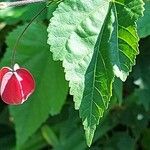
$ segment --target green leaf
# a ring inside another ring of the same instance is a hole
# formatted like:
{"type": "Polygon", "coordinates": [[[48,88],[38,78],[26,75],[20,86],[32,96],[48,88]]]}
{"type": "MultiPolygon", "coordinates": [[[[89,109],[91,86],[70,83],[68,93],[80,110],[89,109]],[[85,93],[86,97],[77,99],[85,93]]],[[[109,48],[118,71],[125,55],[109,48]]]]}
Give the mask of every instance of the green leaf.
{"type": "Polygon", "coordinates": [[[46,17],[48,20],[53,17],[53,13],[56,9],[57,8],[59,3],[61,2],[59,1],[60,2],[55,2],[51,3],[47,9],[47,17],[46,17]]]}
{"type": "Polygon", "coordinates": [[[48,125],[44,125],[41,129],[41,132],[44,138],[47,142],[48,144],[54,146],[52,147],[56,147],[57,146],[59,142],[57,137],[55,133],[52,129],[52,127],[51,129],[48,125]]]}
{"type": "Polygon", "coordinates": [[[66,79],[69,80],[70,92],[74,97],[75,104],[75,108],[79,109],[80,115],[83,121],[88,146],[91,145],[92,140],[96,126],[99,122],[100,117],[102,117],[105,110],[108,106],[110,98],[112,95],[112,84],[115,76],[119,77],[123,81],[125,81],[132,67],[135,63],[135,58],[138,53],[138,40],[135,21],[142,15],[143,9],[143,2],[140,0],[126,0],[122,1],[118,0],[110,2],[107,0],[95,0],[91,1],[83,0],[67,0],[59,5],[55,12],[48,29],[48,42],[51,46],[50,51],[53,52],[53,58],[56,60],[62,60],[66,75],[66,79]]]}
{"type": "MultiPolygon", "coordinates": [[[[8,24],[13,24],[20,21],[25,21],[23,22],[31,20],[38,12],[46,6],[46,4],[36,3],[37,4],[32,4],[21,7],[11,7],[4,9],[0,10],[0,21],[2,21],[8,24]]],[[[45,11],[38,16],[37,20],[41,20],[46,18],[47,8],[45,11]]]]}
{"type": "MultiPolygon", "coordinates": [[[[61,3],[54,13],[54,17],[51,20],[48,30],[49,34],[48,35],[49,37],[48,42],[51,46],[50,50],[53,52],[53,58],[56,60],[63,60],[63,65],[65,69],[66,75],[66,79],[70,81],[69,85],[71,89],[70,90],[70,94],[74,95],[75,107],[77,109],[79,109],[81,102],[84,90],[84,86],[85,74],[93,53],[93,51],[98,34],[106,16],[109,4],[109,2],[104,0],[100,2],[99,0],[91,1],[80,0],[78,4],[76,0],[71,1],[66,1],[63,3],[61,3]]],[[[81,108],[80,111],[88,110],[88,106],[87,108],[81,108]]],[[[91,142],[92,137],[87,138],[88,144],[90,139],[91,142]]],[[[90,97],[86,103],[90,105],[90,97]]],[[[92,136],[94,134],[88,133],[92,136]]],[[[82,112],[81,115],[83,118],[82,112]]],[[[87,117],[87,114],[84,115],[87,117]]],[[[86,128],[85,126],[85,130],[87,130],[86,128]]]]}
{"type": "Polygon", "coordinates": [[[6,9],[0,10],[0,21],[2,22],[6,22],[7,24],[11,24],[16,23],[23,14],[24,12],[25,14],[26,8],[14,8],[11,7],[6,9]]]}
{"type": "Polygon", "coordinates": [[[84,93],[82,101],[80,108],[80,115],[83,119],[84,129],[85,127],[86,133],[87,141],[89,141],[89,145],[91,144],[94,133],[96,126],[99,122],[100,117],[102,117],[105,110],[108,106],[110,98],[112,95],[112,83],[114,80],[114,75],[118,76],[123,81],[125,81],[127,76],[131,70],[132,64],[133,66],[135,62],[135,58],[138,53],[138,38],[136,33],[135,22],[138,17],[139,17],[138,12],[132,15],[132,7],[134,7],[135,3],[130,3],[130,7],[128,9],[124,9],[124,6],[129,4],[125,3],[112,2],[110,5],[109,12],[106,18],[98,38],[95,48],[91,63],[90,64],[85,75],[85,86],[84,93]],[[122,15],[123,17],[129,20],[127,26],[122,19],[122,15]],[[89,101],[89,103],[86,102],[89,101]]]}
{"type": "Polygon", "coordinates": [[[99,122],[100,117],[102,117],[105,109],[106,108],[108,107],[108,101],[109,101],[112,94],[111,87],[114,75],[113,74],[111,62],[108,58],[109,54],[107,51],[109,49],[107,41],[110,35],[111,31],[111,24],[109,16],[110,16],[110,12],[109,11],[107,18],[106,18],[100,33],[96,44],[95,47],[93,56],[86,73],[85,76],[85,87],[82,100],[81,105],[79,110],[81,118],[82,118],[86,136],[87,142],[90,147],[96,128],[96,126],[99,122]],[[106,25],[110,26],[108,27],[110,28],[105,28],[106,25]]]}
{"type": "Polygon", "coordinates": [[[143,38],[149,35],[150,35],[150,1],[146,1],[145,4],[144,8],[145,6],[144,16],[139,19],[137,23],[138,27],[137,25],[138,29],[137,27],[138,31],[138,34],[140,38],[143,38]]]}
{"type": "Polygon", "coordinates": [[[63,120],[59,121],[55,124],[53,126],[57,134],[58,140],[59,138],[59,143],[56,145],[52,145],[54,146],[53,149],[56,150],[85,150],[87,147],[84,136],[84,130],[83,130],[81,122],[78,116],[78,115],[77,111],[74,110],[72,104],[71,105],[69,104],[67,108],[63,113],[65,114],[62,114],[62,113],[58,116],[61,118],[63,118],[63,120]],[[67,118],[65,115],[67,112],[67,118]]]}
{"type": "MultiPolygon", "coordinates": [[[[46,26],[38,24],[32,24],[26,32],[22,38],[17,48],[17,61],[21,66],[25,67],[30,70],[34,77],[36,82],[36,89],[34,93],[24,104],[17,106],[10,106],[10,112],[14,120],[15,125],[16,129],[17,143],[18,146],[22,145],[28,138],[30,136],[37,130],[44,121],[48,118],[49,114],[54,115],[59,113],[65,101],[68,91],[68,87],[66,82],[64,79],[64,74],[62,68],[58,62],[54,62],[48,50],[48,45],[46,44],[47,36],[46,30],[46,26]]],[[[10,62],[12,49],[17,38],[25,27],[26,26],[20,26],[10,34],[7,38],[7,44],[9,48],[6,53],[1,63],[1,66],[8,65],[9,67],[10,62]]]]}
{"type": "Polygon", "coordinates": [[[54,13],[54,17],[50,20],[51,22],[48,29],[48,42],[51,46],[50,51],[53,52],[53,58],[56,60],[63,60],[63,65],[65,69],[66,75],[66,79],[70,81],[69,86],[71,87],[70,92],[74,96],[75,106],[78,109],[80,105],[84,89],[84,75],[91,59],[93,52],[94,47],[99,31],[100,31],[99,26],[101,27],[107,13],[109,3],[105,0],[99,1],[100,0],[89,1],[81,0],[77,2],[76,0],[67,0],[61,3],[54,13]]]}
{"type": "MultiPolygon", "coordinates": [[[[34,4],[27,5],[23,8],[26,9],[26,10],[19,19],[20,19],[25,22],[26,21],[30,21],[35,15],[39,13],[39,11],[43,9],[46,5],[46,3],[32,3],[34,4]]],[[[40,21],[46,19],[47,15],[47,9],[45,9],[37,18],[36,20],[40,21]]]]}
{"type": "Polygon", "coordinates": [[[108,140],[106,141],[108,141],[104,147],[104,149],[113,150],[117,150],[115,149],[120,150],[131,150],[135,149],[135,140],[129,135],[125,132],[126,133],[122,132],[117,132],[108,140]]]}
{"type": "Polygon", "coordinates": [[[47,145],[47,144],[42,135],[41,132],[37,131],[39,132],[36,133],[27,140],[28,141],[24,143],[19,150],[37,150],[44,149],[47,145]]]}

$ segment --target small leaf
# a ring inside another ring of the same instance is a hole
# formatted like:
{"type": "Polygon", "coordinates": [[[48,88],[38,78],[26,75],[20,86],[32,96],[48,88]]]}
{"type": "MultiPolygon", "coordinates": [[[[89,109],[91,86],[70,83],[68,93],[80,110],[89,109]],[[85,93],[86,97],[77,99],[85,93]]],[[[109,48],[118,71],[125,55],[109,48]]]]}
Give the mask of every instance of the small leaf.
{"type": "MultiPolygon", "coordinates": [[[[22,38],[17,48],[16,58],[19,65],[28,69],[29,69],[35,78],[36,84],[36,88],[34,93],[24,104],[17,106],[10,106],[10,113],[14,119],[15,127],[16,127],[17,145],[19,146],[23,144],[40,126],[44,121],[48,118],[49,114],[54,115],[59,113],[65,101],[68,91],[68,87],[66,82],[64,79],[64,74],[59,62],[53,62],[48,50],[48,45],[46,44],[47,36],[46,30],[46,26],[38,24],[32,24],[26,32],[22,38]]],[[[11,53],[16,39],[25,27],[26,26],[20,26],[10,34],[7,38],[7,44],[9,48],[5,54],[4,58],[2,59],[1,66],[8,65],[10,64],[11,53]]]]}

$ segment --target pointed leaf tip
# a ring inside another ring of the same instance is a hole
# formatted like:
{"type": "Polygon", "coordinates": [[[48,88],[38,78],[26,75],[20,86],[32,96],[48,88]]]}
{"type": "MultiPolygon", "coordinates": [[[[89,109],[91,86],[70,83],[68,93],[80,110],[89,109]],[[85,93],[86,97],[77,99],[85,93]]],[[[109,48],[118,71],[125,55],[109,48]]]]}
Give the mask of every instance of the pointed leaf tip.
{"type": "Polygon", "coordinates": [[[136,22],[143,12],[143,4],[142,0],[126,0],[122,1],[118,0],[114,1],[102,0],[101,1],[97,0],[90,1],[84,0],[77,1],[71,0],[66,0],[59,5],[55,12],[48,29],[48,44],[51,44],[50,51],[52,52],[55,59],[63,61],[63,67],[65,68],[66,78],[69,82],[70,90],[70,94],[74,96],[75,108],[79,109],[80,115],[82,119],[85,131],[88,146],[90,146],[95,132],[96,126],[108,107],[109,102],[112,95],[112,86],[115,76],[119,77],[121,80],[125,81],[135,62],[136,55],[138,54],[138,38],[136,30],[136,22]]]}

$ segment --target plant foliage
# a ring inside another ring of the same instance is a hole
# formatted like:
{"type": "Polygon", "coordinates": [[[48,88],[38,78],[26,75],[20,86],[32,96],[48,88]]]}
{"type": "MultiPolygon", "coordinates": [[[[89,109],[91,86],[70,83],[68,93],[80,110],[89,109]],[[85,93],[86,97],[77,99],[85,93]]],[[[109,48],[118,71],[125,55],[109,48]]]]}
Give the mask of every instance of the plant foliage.
{"type": "MultiPolygon", "coordinates": [[[[0,107],[0,149],[7,150],[40,150],[44,149],[61,150],[86,150],[89,145],[91,149],[132,150],[140,149],[149,150],[150,131],[149,126],[150,119],[149,115],[150,109],[150,81],[149,77],[150,73],[149,48],[150,37],[149,22],[149,11],[150,9],[149,0],[61,0],[54,0],[45,10],[29,27],[24,34],[19,43],[16,50],[16,63],[30,70],[34,77],[36,82],[36,89],[33,95],[24,104],[17,106],[8,106],[1,102],[0,107]]],[[[13,47],[16,40],[34,15],[47,4],[45,3],[41,3],[20,7],[16,7],[0,10],[0,66],[10,66],[13,47]]]]}
{"type": "Polygon", "coordinates": [[[119,1],[96,0],[92,1],[78,0],[80,1],[74,0],[68,1],[66,0],[59,5],[55,12],[48,29],[48,42],[51,46],[50,50],[52,51],[55,60],[62,60],[66,75],[66,79],[69,80],[70,92],[74,97],[75,104],[75,108],[79,110],[81,119],[82,118],[87,140],[88,145],[91,145],[92,140],[96,126],[99,122],[100,117],[102,117],[105,110],[108,106],[110,98],[112,95],[112,84],[115,76],[119,77],[123,81],[125,81],[132,67],[135,63],[135,58],[138,53],[138,38],[136,28],[136,22],[139,17],[142,16],[143,10],[143,2],[140,0],[131,0],[119,1]],[[125,23],[124,19],[129,21],[125,23]]]}

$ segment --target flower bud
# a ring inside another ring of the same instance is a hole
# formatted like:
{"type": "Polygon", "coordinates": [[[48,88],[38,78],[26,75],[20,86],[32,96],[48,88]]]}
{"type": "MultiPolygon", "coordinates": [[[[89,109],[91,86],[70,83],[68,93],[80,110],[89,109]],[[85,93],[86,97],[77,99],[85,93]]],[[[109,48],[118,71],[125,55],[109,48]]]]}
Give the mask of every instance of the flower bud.
{"type": "Polygon", "coordinates": [[[0,71],[0,94],[3,101],[8,104],[12,105],[16,105],[21,104],[28,99],[29,96],[34,92],[35,88],[35,82],[33,77],[30,72],[26,69],[24,68],[20,68],[18,64],[15,64],[13,69],[12,69],[8,67],[3,67],[0,71]]]}

